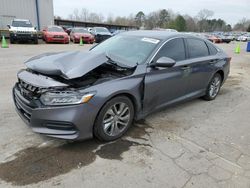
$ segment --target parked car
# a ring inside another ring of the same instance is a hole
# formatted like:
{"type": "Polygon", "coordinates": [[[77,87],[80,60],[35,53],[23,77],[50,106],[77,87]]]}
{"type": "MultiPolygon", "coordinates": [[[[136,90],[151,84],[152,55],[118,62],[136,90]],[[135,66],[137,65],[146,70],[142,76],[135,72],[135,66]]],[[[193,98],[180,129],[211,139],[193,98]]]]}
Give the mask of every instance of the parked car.
{"type": "Polygon", "coordinates": [[[124,32],[126,32],[126,30],[115,30],[112,34],[112,36],[114,36],[124,32]]]}
{"type": "Polygon", "coordinates": [[[222,39],[214,35],[210,35],[208,39],[210,41],[214,43],[221,43],[222,41],[222,39]]]}
{"type": "Polygon", "coordinates": [[[8,25],[9,30],[10,34],[10,43],[14,43],[17,41],[31,41],[35,43],[33,44],[38,44],[38,36],[35,26],[34,28],[32,24],[29,20],[23,19],[14,19],[11,24],[12,25],[8,25]]]}
{"type": "Polygon", "coordinates": [[[219,35],[217,36],[216,37],[222,40],[220,41],[223,43],[229,43],[233,40],[232,37],[223,35],[219,35]]]}
{"type": "Polygon", "coordinates": [[[82,38],[83,42],[91,44],[93,44],[95,40],[94,36],[84,28],[73,28],[70,34],[70,40],[74,42],[74,43],[78,43],[80,42],[80,38],[82,38]]]}
{"type": "Polygon", "coordinates": [[[91,31],[92,34],[94,35],[95,39],[96,42],[99,43],[111,37],[112,37],[112,35],[108,29],[104,27],[93,27],[91,31]]]}
{"type": "Polygon", "coordinates": [[[67,44],[69,43],[69,38],[68,34],[64,31],[62,27],[58,26],[49,26],[43,30],[43,38],[46,43],[50,43],[53,42],[67,44]]]}
{"type": "Polygon", "coordinates": [[[34,57],[25,62],[27,69],[19,71],[17,75],[18,80],[13,89],[13,98],[18,114],[35,132],[52,137],[75,140],[81,140],[96,137],[101,140],[106,141],[114,140],[120,137],[127,131],[134,121],[144,118],[149,114],[155,111],[179,102],[201,97],[207,100],[214,100],[218,94],[222,85],[228,77],[231,58],[210,42],[194,36],[185,34],[161,31],[136,31],[132,32],[126,32],[113,37],[94,47],[87,52],[60,52],[44,54],[34,57]]]}
{"type": "Polygon", "coordinates": [[[240,41],[245,42],[250,41],[250,33],[249,35],[245,34],[246,35],[242,35],[237,38],[237,41],[240,41]]]}

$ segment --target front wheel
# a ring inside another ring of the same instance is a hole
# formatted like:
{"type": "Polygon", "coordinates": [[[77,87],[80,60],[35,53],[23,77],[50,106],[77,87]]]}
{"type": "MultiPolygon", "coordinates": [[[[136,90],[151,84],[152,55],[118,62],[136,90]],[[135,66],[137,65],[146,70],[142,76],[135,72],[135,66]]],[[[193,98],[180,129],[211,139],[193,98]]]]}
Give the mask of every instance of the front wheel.
{"type": "Polygon", "coordinates": [[[130,99],[124,96],[120,96],[112,99],[105,104],[100,111],[97,117],[94,127],[94,134],[99,140],[106,141],[111,141],[115,140],[119,138],[128,130],[132,123],[134,118],[134,108],[133,104],[130,99]]]}
{"type": "Polygon", "coordinates": [[[214,100],[217,96],[220,90],[222,83],[222,78],[220,74],[218,73],[216,73],[210,82],[207,88],[205,96],[203,98],[206,100],[211,101],[209,100],[214,100]]]}

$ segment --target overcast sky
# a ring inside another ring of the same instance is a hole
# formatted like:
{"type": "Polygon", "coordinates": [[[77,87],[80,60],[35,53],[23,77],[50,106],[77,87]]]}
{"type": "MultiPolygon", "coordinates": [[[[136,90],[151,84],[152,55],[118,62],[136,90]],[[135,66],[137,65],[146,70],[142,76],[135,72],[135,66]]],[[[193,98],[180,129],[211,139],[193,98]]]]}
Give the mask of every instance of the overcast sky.
{"type": "Polygon", "coordinates": [[[115,0],[58,0],[54,0],[54,11],[55,15],[67,18],[69,14],[71,14],[75,8],[87,8],[90,12],[101,13],[106,17],[110,14],[117,16],[127,16],[132,13],[135,14],[141,10],[146,14],[153,11],[165,8],[166,9],[172,9],[175,13],[186,14],[193,16],[197,15],[200,10],[205,8],[214,11],[214,15],[213,18],[222,18],[228,23],[233,25],[234,24],[244,17],[250,19],[250,0],[121,0],[123,1],[115,0]]]}

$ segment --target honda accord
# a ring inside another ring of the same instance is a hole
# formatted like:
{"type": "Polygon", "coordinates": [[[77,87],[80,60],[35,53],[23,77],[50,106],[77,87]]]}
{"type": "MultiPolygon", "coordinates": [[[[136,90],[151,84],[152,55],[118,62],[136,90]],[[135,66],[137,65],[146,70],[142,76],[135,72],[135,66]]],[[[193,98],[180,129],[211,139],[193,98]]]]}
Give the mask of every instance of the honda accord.
{"type": "Polygon", "coordinates": [[[133,31],[122,33],[109,39],[86,52],[74,51],[43,54],[32,58],[25,62],[27,68],[18,72],[18,80],[13,89],[13,98],[18,114],[35,132],[49,136],[63,139],[78,140],[88,139],[94,137],[104,141],[112,141],[122,136],[136,120],[142,119],[150,113],[176,103],[202,97],[206,100],[212,100],[216,98],[222,85],[228,77],[231,58],[209,41],[191,35],[181,34],[176,32],[154,31],[133,31]]]}

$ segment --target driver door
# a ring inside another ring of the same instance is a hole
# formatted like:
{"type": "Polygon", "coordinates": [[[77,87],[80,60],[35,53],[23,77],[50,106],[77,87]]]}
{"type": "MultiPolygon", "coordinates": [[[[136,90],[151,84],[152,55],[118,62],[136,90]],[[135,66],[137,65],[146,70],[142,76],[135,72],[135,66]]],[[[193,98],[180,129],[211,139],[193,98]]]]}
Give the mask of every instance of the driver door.
{"type": "Polygon", "coordinates": [[[185,46],[183,38],[175,38],[167,42],[158,52],[152,62],[156,62],[159,58],[163,57],[167,57],[171,58],[177,62],[173,67],[166,68],[148,67],[145,79],[144,99],[143,103],[144,109],[144,113],[147,114],[154,110],[162,107],[176,102],[183,99],[186,94],[187,80],[190,74],[189,63],[186,59],[186,53],[185,46]]]}

